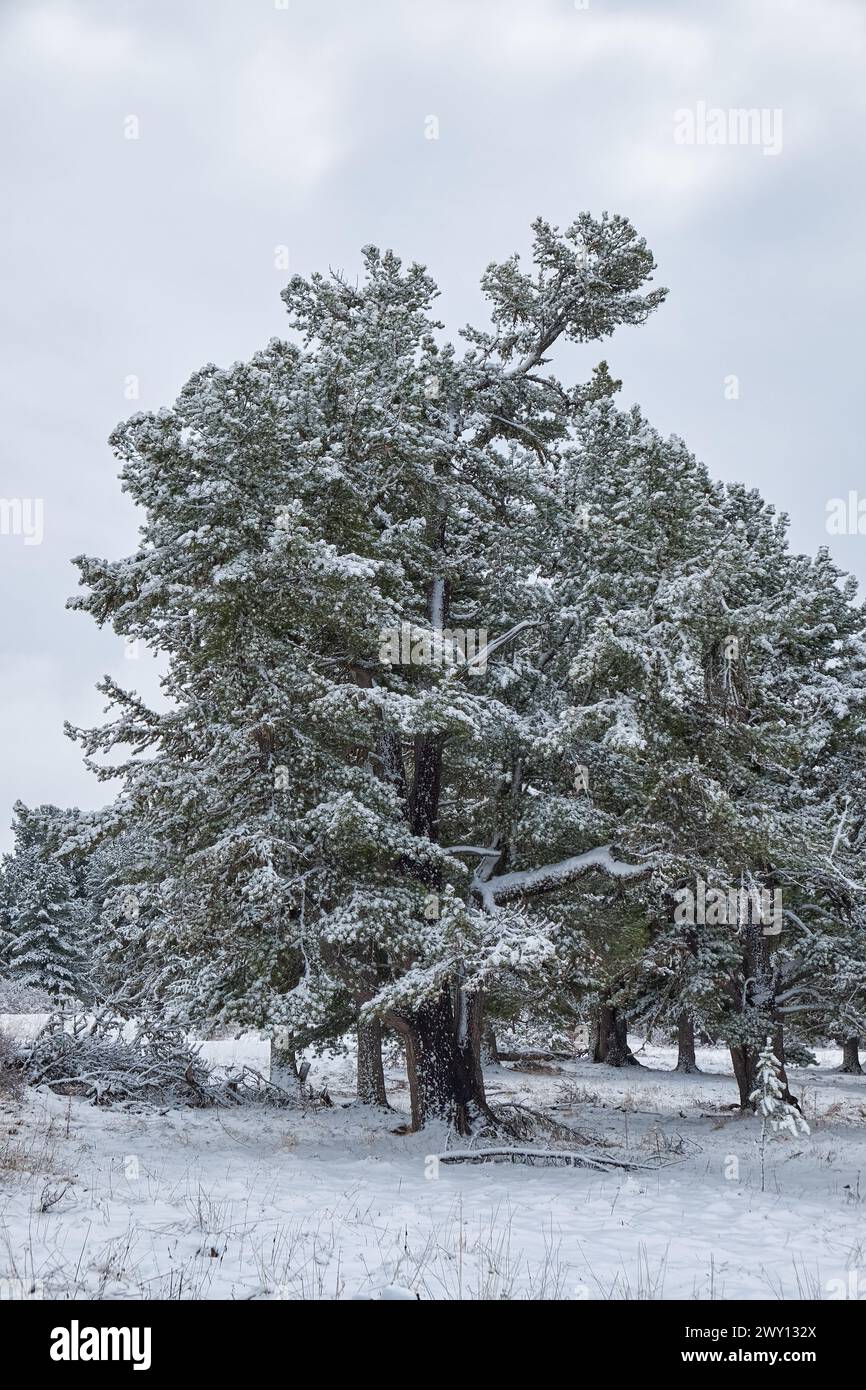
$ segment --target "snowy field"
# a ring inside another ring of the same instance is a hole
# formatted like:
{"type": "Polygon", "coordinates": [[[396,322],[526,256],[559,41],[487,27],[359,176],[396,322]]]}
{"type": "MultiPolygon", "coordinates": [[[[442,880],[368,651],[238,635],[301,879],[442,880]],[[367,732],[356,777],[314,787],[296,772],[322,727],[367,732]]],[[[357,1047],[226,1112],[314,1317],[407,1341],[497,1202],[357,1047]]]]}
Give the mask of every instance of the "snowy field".
{"type": "MultiPolygon", "coordinates": [[[[488,1094],[494,1105],[507,1099],[547,1110],[592,1141],[592,1153],[635,1162],[632,1172],[493,1164],[438,1165],[428,1160],[446,1144],[442,1134],[396,1134],[406,1116],[374,1113],[352,1103],[351,1059],[317,1060],[311,1077],[319,1088],[327,1082],[335,1107],[306,1114],[269,1109],[144,1111],[104,1110],[42,1090],[0,1105],[0,1281],[6,1298],[31,1286],[45,1298],[310,1299],[393,1298],[450,1299],[753,1299],[866,1297],[866,1079],[837,1075],[838,1053],[827,1053],[820,1068],[791,1073],[813,1133],[809,1137],[768,1139],[762,1193],[758,1121],[733,1114],[737,1091],[723,1051],[699,1053],[702,1076],[663,1075],[675,1059],[670,1049],[644,1048],[644,1068],[617,1071],[582,1061],[520,1072],[504,1065],[487,1070],[488,1094]]],[[[405,1079],[391,1071],[388,1088],[394,1105],[406,1109],[405,1079]]]]}

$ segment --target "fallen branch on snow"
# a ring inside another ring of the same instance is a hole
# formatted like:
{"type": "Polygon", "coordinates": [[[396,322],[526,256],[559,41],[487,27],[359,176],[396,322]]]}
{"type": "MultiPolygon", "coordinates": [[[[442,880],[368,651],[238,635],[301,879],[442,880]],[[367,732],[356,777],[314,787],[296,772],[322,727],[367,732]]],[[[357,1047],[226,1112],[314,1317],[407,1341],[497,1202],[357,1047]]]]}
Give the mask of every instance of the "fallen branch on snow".
{"type": "Polygon", "coordinates": [[[570,1062],[578,1060],[581,1055],[586,1056],[588,1049],[576,1052],[535,1050],[521,1051],[504,1051],[497,1049],[497,1059],[501,1062],[513,1062],[517,1063],[534,1062],[558,1062],[563,1061],[570,1062]]]}
{"type": "Polygon", "coordinates": [[[447,1151],[436,1156],[441,1164],[499,1162],[522,1163],[528,1166],[557,1167],[577,1167],[605,1171],[610,1169],[631,1170],[651,1170],[652,1166],[601,1156],[592,1156],[559,1150],[502,1147],[479,1149],[456,1150],[447,1151]]]}

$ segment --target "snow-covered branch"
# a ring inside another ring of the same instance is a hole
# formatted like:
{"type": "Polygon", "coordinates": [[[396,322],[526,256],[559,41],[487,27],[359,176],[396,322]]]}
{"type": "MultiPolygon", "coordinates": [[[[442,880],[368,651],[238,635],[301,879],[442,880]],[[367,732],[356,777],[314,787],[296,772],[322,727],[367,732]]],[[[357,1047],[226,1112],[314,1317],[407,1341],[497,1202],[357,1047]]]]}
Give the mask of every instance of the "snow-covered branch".
{"type": "Polygon", "coordinates": [[[609,845],[603,845],[575,856],[535,868],[507,873],[484,880],[477,874],[472,878],[471,889],[480,898],[488,911],[494,910],[496,906],[513,898],[538,894],[554,890],[571,882],[589,871],[597,870],[617,878],[636,878],[651,872],[652,863],[632,864],[615,858],[609,845]]]}
{"type": "Polygon", "coordinates": [[[512,640],[526,630],[541,625],[540,620],[522,620],[506,632],[486,645],[470,660],[466,661],[464,665],[455,668],[458,674],[463,670],[471,669],[475,665],[483,666],[491,655],[508,642],[512,640]]]}

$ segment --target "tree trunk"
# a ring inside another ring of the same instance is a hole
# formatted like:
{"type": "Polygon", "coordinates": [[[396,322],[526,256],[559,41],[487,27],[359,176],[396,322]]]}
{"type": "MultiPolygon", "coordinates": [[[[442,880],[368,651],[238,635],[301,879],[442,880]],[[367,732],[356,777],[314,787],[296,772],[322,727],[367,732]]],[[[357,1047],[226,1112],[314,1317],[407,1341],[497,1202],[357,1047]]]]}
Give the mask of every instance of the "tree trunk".
{"type": "Polygon", "coordinates": [[[443,990],[436,1000],[427,1001],[411,1016],[388,1016],[388,1020],[403,1039],[406,1053],[413,1130],[419,1130],[432,1121],[443,1121],[459,1133],[468,1134],[479,1118],[494,1119],[486,1101],[479,1058],[481,1017],[480,1005],[470,996],[464,1000],[461,1016],[456,1017],[451,990],[443,990]]]}
{"type": "Polygon", "coordinates": [[[362,1104],[388,1107],[382,1057],[382,1021],[376,1018],[358,1024],[357,1035],[357,1099],[362,1104]]]}
{"type": "Polygon", "coordinates": [[[684,1012],[679,1016],[677,1037],[678,1047],[677,1071],[688,1074],[698,1074],[700,1070],[697,1065],[695,1053],[695,1034],[693,1018],[688,1014],[684,1012]]]}
{"type": "Polygon", "coordinates": [[[490,1066],[499,1065],[500,1059],[496,1035],[493,1024],[487,1020],[482,1027],[480,1058],[482,1064],[490,1066]]]}
{"type": "Polygon", "coordinates": [[[843,1059],[840,1071],[847,1074],[862,1075],[863,1071],[859,1056],[859,1036],[854,1036],[841,1040],[843,1059]]]}
{"type": "Polygon", "coordinates": [[[599,1007],[592,1061],[605,1063],[610,1066],[619,1067],[630,1065],[640,1065],[629,1049],[627,1041],[627,1024],[625,1019],[617,1009],[607,1003],[603,1002],[599,1007]]]}
{"type": "Polygon", "coordinates": [[[730,1044],[730,1051],[735,1077],[738,1085],[740,1108],[743,1112],[751,1108],[750,1097],[755,1088],[759,1052],[756,1048],[743,1044],[730,1044]]]}
{"type": "Polygon", "coordinates": [[[296,1079],[299,1075],[299,1071],[296,1053],[294,1049],[277,1047],[272,1044],[272,1055],[276,1065],[282,1067],[291,1072],[296,1079]]]}
{"type": "Polygon", "coordinates": [[[783,1099],[786,1103],[791,1104],[800,1109],[799,1100],[790,1092],[786,1069],[786,1061],[784,1039],[784,1025],[774,1010],[777,1020],[773,1035],[773,1045],[774,1053],[780,1064],[780,1077],[783,1088],[783,1099]]]}
{"type": "Polygon", "coordinates": [[[456,1037],[461,1063],[469,1082],[472,1106],[477,1112],[480,1106],[487,1118],[493,1118],[486,1101],[481,1056],[484,1025],[483,992],[470,992],[463,988],[457,988],[454,998],[456,1037]]]}

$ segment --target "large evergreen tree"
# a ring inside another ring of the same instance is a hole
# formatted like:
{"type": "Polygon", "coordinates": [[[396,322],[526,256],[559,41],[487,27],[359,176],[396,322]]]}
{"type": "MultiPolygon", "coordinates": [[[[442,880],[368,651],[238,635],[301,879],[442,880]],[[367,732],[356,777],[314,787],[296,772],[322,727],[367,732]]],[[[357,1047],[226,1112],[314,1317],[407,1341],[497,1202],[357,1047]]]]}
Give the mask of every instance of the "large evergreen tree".
{"type": "Polygon", "coordinates": [[[416,1124],[434,1113],[465,1127],[485,1104],[476,1051],[482,983],[492,971],[554,954],[549,936],[506,903],[558,889],[588,871],[612,872],[617,862],[598,846],[574,797],[553,841],[537,817],[514,845],[507,841],[524,788],[526,753],[549,764],[558,759],[553,728],[531,697],[563,629],[544,580],[549,521],[563,529],[556,458],[592,392],[566,390],[544,367],[558,340],[592,341],[646,317],[665,292],[643,292],[653,259],[624,218],[581,218],[563,234],[540,221],[534,225],[534,270],[523,273],[516,257],[487,269],[482,285],[491,305],[492,328],[466,331],[467,351],[440,344],[430,308],[436,289],[424,270],[368,248],[360,287],[337,277],[294,278],[284,295],[298,342],[274,342],[249,363],[197,373],[171,411],[136,416],[114,434],[124,486],[146,513],[139,550],[124,561],[79,560],[87,593],[75,606],[168,654],[167,711],[149,711],[135,695],[104,682],[119,714],[112,726],[81,735],[89,754],[128,744],[120,813],[159,844],[162,911],[150,937],[152,949],[183,963],[173,994],[191,1014],[288,1023],[301,1035],[345,1014],[376,1013],[406,1040],[416,1124]],[[453,628],[486,630],[491,641],[479,668],[424,661],[424,643],[453,628]],[[382,641],[406,623],[420,660],[389,665],[382,641]],[[452,845],[483,849],[472,893],[464,858],[452,845]],[[504,873],[507,863],[534,871],[517,882],[504,873]],[[539,871],[562,858],[555,875],[539,871]]]}
{"type": "Polygon", "coordinates": [[[147,922],[117,934],[134,957],[157,961],[146,982],[180,1018],[287,1027],[295,1045],[382,1020],[405,1041],[415,1124],[439,1116],[463,1129],[488,1112],[479,1062],[484,995],[544,995],[550,1013],[568,1021],[594,997],[605,1007],[607,1057],[628,1061],[620,1009],[672,1028],[685,1014],[731,1044],[743,1096],[751,1094],[759,1047],[798,1008],[805,1027],[856,1028],[860,1014],[859,890],[850,869],[863,818],[840,825],[840,785],[862,779],[863,616],[825,554],[812,561],[788,554],[784,522],[753,491],[713,483],[679,440],[663,440],[636,411],[619,411],[605,364],[571,390],[549,372],[548,357],[560,341],[593,342],[648,316],[665,294],[646,290],[653,258],[624,218],[583,216],[563,233],[538,220],[528,274],[515,256],[484,273],[491,326],[465,329],[462,353],[441,339],[427,272],[367,247],[360,285],[335,275],[293,279],[284,293],[294,336],[225,371],[209,365],[190,380],[172,409],[133,417],[113,434],[124,486],[145,514],[137,553],[120,561],[78,559],[85,594],[72,605],[168,657],[163,710],[105,680],[117,717],[103,729],[76,732],[91,759],[126,745],[129,759],[98,771],[124,784],[101,829],[140,845],[105,901],[134,879],[147,922]],[[790,907],[782,939],[740,923],[682,928],[671,914],[675,889],[700,877],[712,886],[782,887],[790,907]],[[812,888],[821,889],[822,945],[836,1001],[811,1014],[800,1007],[812,888]]]}

